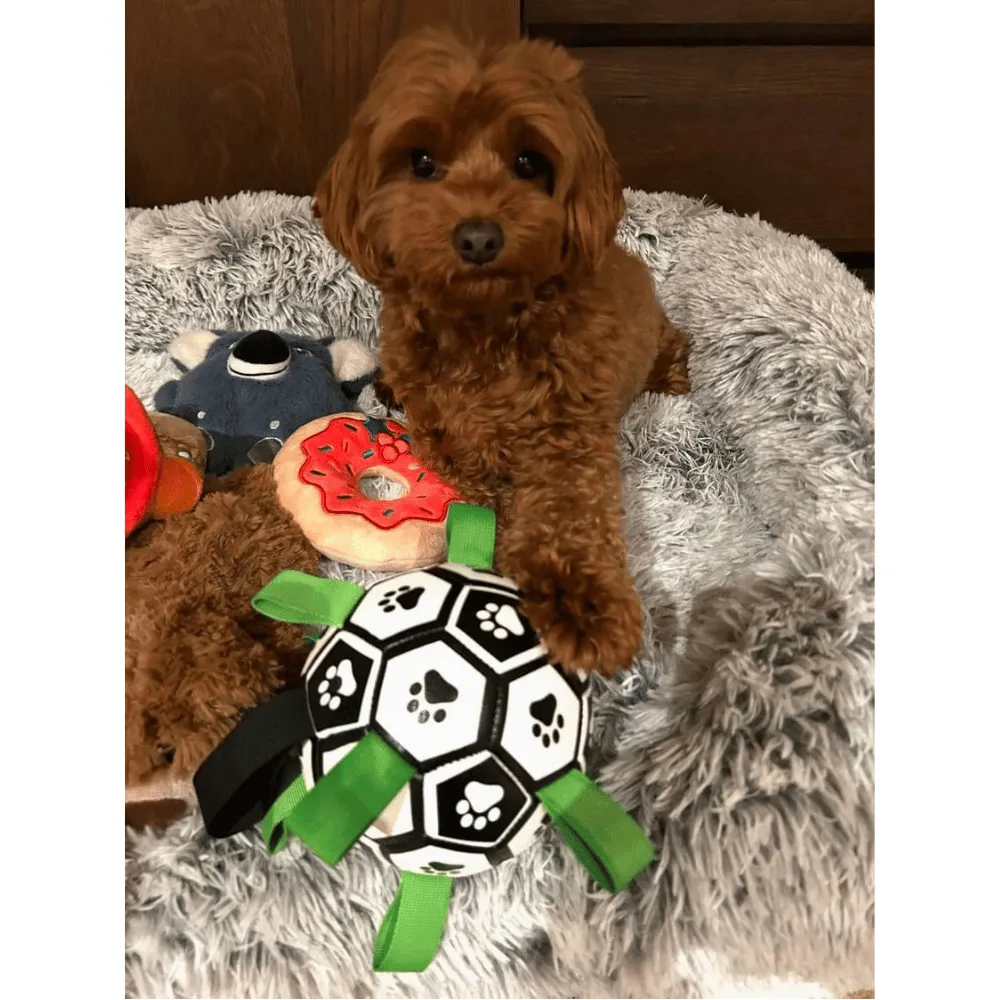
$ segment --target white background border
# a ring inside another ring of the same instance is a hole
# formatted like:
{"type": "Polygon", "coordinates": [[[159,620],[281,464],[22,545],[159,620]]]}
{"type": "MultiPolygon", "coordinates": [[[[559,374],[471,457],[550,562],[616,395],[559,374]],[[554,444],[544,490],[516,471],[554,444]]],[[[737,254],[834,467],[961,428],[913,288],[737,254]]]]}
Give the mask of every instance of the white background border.
{"type": "Polygon", "coordinates": [[[8,446],[0,496],[5,579],[6,630],[0,663],[5,821],[3,994],[12,997],[121,997],[124,992],[123,662],[122,461],[123,419],[124,5],[119,2],[6,3],[0,19],[0,92],[3,101],[0,192],[2,196],[2,340],[6,369],[0,380],[8,446]]]}
{"type": "Polygon", "coordinates": [[[911,0],[881,0],[876,5],[876,207],[877,649],[876,994],[880,999],[996,995],[998,939],[998,769],[1000,637],[997,524],[1000,519],[997,406],[1000,273],[998,191],[1000,179],[1000,20],[995,2],[932,4],[911,0]]]}
{"type": "MultiPolygon", "coordinates": [[[[988,994],[996,990],[998,831],[997,821],[1000,647],[997,524],[1000,519],[999,311],[1000,16],[988,0],[931,5],[914,0],[879,0],[876,38],[878,569],[877,877],[878,953],[876,992],[881,999],[988,994]]],[[[5,6],[0,41],[3,105],[4,376],[2,382],[8,446],[2,497],[8,609],[3,663],[3,739],[7,801],[4,988],[24,996],[120,996],[123,980],[122,673],[122,279],[124,4],[62,2],[5,6]]]]}

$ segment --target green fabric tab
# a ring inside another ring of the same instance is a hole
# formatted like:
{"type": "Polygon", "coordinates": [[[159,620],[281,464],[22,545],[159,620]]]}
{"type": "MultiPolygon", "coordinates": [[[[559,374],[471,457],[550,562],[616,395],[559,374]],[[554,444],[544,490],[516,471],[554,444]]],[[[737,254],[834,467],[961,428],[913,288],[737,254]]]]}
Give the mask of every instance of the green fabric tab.
{"type": "Polygon", "coordinates": [[[287,844],[288,834],[283,822],[308,793],[304,780],[300,773],[296,778],[274,802],[259,824],[261,834],[270,855],[280,852],[287,844]]]}
{"type": "Polygon", "coordinates": [[[444,932],[453,880],[445,875],[434,875],[403,871],[396,895],[378,931],[373,954],[373,969],[377,972],[423,972],[436,954],[444,932]]]}
{"type": "Polygon", "coordinates": [[[368,732],[343,760],[323,776],[285,818],[284,825],[328,865],[335,866],[360,836],[378,817],[395,796],[415,774],[414,769],[376,733],[368,732]]]}
{"type": "Polygon", "coordinates": [[[474,505],[454,502],[449,505],[446,529],[449,561],[466,565],[473,568],[490,570],[493,566],[496,528],[496,520],[494,511],[474,505]]]}
{"type": "Polygon", "coordinates": [[[578,770],[574,769],[536,793],[552,819],[554,826],[595,881],[609,892],[619,892],[654,859],[654,848],[639,826],[610,796],[578,770]]]}
{"type": "Polygon", "coordinates": [[[252,605],[256,611],[270,618],[296,624],[321,624],[333,627],[339,627],[357,604],[364,591],[361,587],[347,581],[322,578],[294,570],[286,570],[279,573],[259,591],[252,601],[252,605]]]}

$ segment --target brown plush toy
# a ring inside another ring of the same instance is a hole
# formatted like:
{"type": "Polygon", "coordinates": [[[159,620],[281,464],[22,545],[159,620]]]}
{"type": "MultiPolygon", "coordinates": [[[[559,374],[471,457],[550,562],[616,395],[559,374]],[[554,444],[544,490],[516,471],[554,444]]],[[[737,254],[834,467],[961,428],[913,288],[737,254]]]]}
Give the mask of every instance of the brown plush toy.
{"type": "MultiPolygon", "coordinates": [[[[314,420],[288,439],[271,464],[240,468],[221,479],[206,477],[202,499],[193,510],[148,525],[131,536],[126,546],[126,823],[133,826],[166,825],[196,805],[190,778],[200,764],[247,710],[299,679],[308,651],[301,628],[260,616],[252,607],[252,597],[283,569],[318,574],[320,553],[370,568],[413,568],[442,560],[446,552],[445,525],[448,505],[459,495],[411,457],[405,428],[396,423],[350,412],[314,420]],[[381,474],[405,492],[391,501],[368,498],[361,487],[363,479],[381,474]]],[[[161,439],[162,451],[170,455],[170,445],[161,439]]]]}
{"type": "Polygon", "coordinates": [[[134,391],[125,385],[125,541],[150,520],[161,520],[172,515],[189,512],[195,506],[203,490],[208,450],[205,437],[197,427],[176,416],[148,412],[134,391]]]}
{"type": "Polygon", "coordinates": [[[227,735],[244,711],[261,702],[298,677],[307,653],[301,628],[261,617],[252,608],[251,599],[278,571],[292,569],[316,575],[319,571],[319,555],[277,500],[271,465],[241,468],[220,480],[208,479],[202,499],[192,511],[147,525],[134,536],[125,550],[126,580],[126,823],[133,826],[164,825],[195,807],[191,776],[208,753],[227,735]]]}

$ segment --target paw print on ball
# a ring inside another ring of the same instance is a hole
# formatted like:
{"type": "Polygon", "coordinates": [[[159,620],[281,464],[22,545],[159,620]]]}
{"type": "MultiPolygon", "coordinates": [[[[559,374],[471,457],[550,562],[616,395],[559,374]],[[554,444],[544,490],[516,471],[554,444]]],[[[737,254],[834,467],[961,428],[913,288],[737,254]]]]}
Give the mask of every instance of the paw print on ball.
{"type": "Polygon", "coordinates": [[[466,589],[452,610],[447,627],[450,634],[495,671],[502,674],[545,659],[545,649],[540,640],[519,610],[519,599],[516,592],[503,591],[476,584],[466,589]]]}
{"type": "Polygon", "coordinates": [[[450,581],[423,570],[416,570],[383,580],[370,588],[362,597],[345,624],[353,631],[357,629],[385,645],[393,645],[399,640],[436,626],[455,586],[450,581]]]}
{"type": "Polygon", "coordinates": [[[462,871],[465,866],[457,864],[450,864],[439,862],[429,862],[431,863],[421,865],[419,870],[424,874],[441,875],[441,874],[450,875],[462,871]]]}
{"type": "Polygon", "coordinates": [[[357,692],[358,686],[354,671],[354,666],[351,660],[345,658],[338,663],[327,668],[324,675],[317,688],[318,700],[323,707],[327,707],[332,711],[337,711],[345,698],[350,698],[357,692]]]}
{"type": "Polygon", "coordinates": [[[424,676],[423,680],[410,684],[409,693],[414,696],[407,704],[407,712],[417,714],[417,723],[424,724],[431,718],[438,723],[443,722],[447,717],[447,710],[443,708],[429,709],[427,705],[451,704],[458,698],[458,690],[435,670],[431,669],[424,676]]]}
{"type": "Polygon", "coordinates": [[[492,634],[494,638],[501,641],[507,639],[509,635],[523,636],[526,630],[513,605],[509,604],[500,604],[490,601],[480,610],[476,614],[480,630],[492,634]]]}
{"type": "Polygon", "coordinates": [[[507,841],[533,808],[531,796],[504,764],[490,752],[485,751],[441,766],[433,774],[425,776],[423,788],[423,816],[427,834],[436,840],[477,848],[486,848],[507,841]]]}
{"type": "Polygon", "coordinates": [[[500,739],[501,746],[536,782],[544,782],[574,761],[581,743],[584,721],[583,703],[573,690],[564,674],[550,663],[541,668],[514,680],[508,688],[507,710],[500,739]]]}
{"type": "Polygon", "coordinates": [[[424,592],[422,587],[414,587],[404,584],[395,589],[385,592],[384,597],[378,601],[379,608],[385,613],[390,613],[400,608],[410,612],[415,608],[424,592]]]}
{"type": "Polygon", "coordinates": [[[529,705],[529,712],[535,721],[532,725],[532,734],[542,742],[543,747],[548,748],[551,744],[560,742],[562,731],[565,725],[565,719],[563,715],[557,712],[557,700],[551,693],[529,705]]]}
{"type": "Polygon", "coordinates": [[[315,644],[305,664],[304,671],[309,713],[317,735],[322,736],[344,731],[369,722],[373,695],[381,654],[361,638],[347,633],[334,631],[325,633],[315,644]]]}
{"type": "Polygon", "coordinates": [[[479,740],[486,692],[486,676],[462,655],[440,637],[432,642],[391,653],[387,658],[375,712],[375,721],[401,751],[419,763],[427,763],[441,756],[455,753],[479,740]]]}
{"type": "Polygon", "coordinates": [[[478,831],[485,829],[488,824],[496,823],[501,817],[502,813],[498,805],[504,797],[504,789],[498,785],[490,785],[471,780],[464,788],[464,797],[455,805],[456,813],[460,816],[459,823],[463,829],[473,828],[478,831]]]}

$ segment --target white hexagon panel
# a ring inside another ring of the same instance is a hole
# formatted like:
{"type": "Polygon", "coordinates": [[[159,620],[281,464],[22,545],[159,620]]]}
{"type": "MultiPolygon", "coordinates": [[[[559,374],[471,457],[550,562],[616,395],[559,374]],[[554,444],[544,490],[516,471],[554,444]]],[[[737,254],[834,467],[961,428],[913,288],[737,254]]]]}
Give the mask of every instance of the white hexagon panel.
{"type": "Polygon", "coordinates": [[[423,812],[425,832],[429,837],[472,849],[488,851],[505,843],[512,837],[534,805],[534,799],[507,768],[491,753],[484,751],[440,767],[425,775],[423,783],[423,812]]]}
{"type": "Polygon", "coordinates": [[[411,784],[407,783],[397,794],[372,825],[366,830],[365,835],[370,840],[377,841],[387,837],[392,837],[413,831],[414,827],[412,813],[411,784]]]}
{"type": "Polygon", "coordinates": [[[589,680],[580,697],[581,714],[580,731],[576,756],[576,765],[581,771],[586,772],[586,765],[592,706],[592,689],[589,680]]]}
{"type": "Polygon", "coordinates": [[[457,851],[438,845],[429,844],[413,849],[394,852],[385,850],[385,856],[400,869],[431,874],[443,874],[455,877],[470,875],[490,870],[493,866],[486,855],[479,852],[457,851]]]}
{"type": "Polygon", "coordinates": [[[430,626],[437,620],[453,587],[448,581],[423,571],[413,571],[392,577],[373,586],[365,593],[349,617],[350,624],[364,630],[383,644],[387,644],[414,628],[430,626]]]}
{"type": "Polygon", "coordinates": [[[372,711],[372,701],[382,657],[379,651],[356,635],[340,630],[330,630],[320,639],[307,660],[304,669],[308,708],[316,736],[324,737],[369,724],[372,711]]]}
{"type": "Polygon", "coordinates": [[[441,757],[471,746],[478,740],[486,690],[486,678],[456,651],[439,639],[395,655],[390,654],[384,667],[382,683],[374,710],[374,719],[396,744],[424,767],[441,757]]]}
{"type": "Polygon", "coordinates": [[[500,741],[501,747],[537,782],[544,783],[573,762],[576,757],[584,714],[580,699],[557,669],[551,665],[546,665],[510,682],[500,741]]]}
{"type": "Polygon", "coordinates": [[[516,592],[474,584],[463,590],[449,616],[447,632],[497,673],[504,674],[533,662],[545,660],[545,647],[528,622],[519,612],[519,599],[516,592]]]}
{"type": "Polygon", "coordinates": [[[539,832],[545,821],[547,813],[541,802],[535,801],[531,812],[505,846],[512,856],[516,856],[524,851],[539,832]]]}

